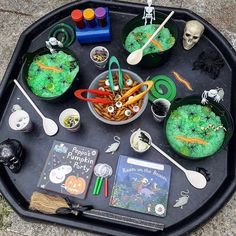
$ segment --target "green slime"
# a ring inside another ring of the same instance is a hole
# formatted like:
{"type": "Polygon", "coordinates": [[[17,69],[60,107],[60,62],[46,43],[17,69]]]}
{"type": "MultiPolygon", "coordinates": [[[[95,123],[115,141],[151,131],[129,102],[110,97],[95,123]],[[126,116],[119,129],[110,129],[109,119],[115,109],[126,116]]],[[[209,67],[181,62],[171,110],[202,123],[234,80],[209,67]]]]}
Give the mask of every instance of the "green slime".
{"type": "Polygon", "coordinates": [[[49,98],[56,97],[62,95],[71,85],[79,70],[79,67],[75,59],[70,55],[62,51],[60,51],[54,54],[45,54],[40,56],[36,56],[30,66],[28,72],[27,83],[31,90],[34,94],[40,97],[49,98]],[[61,72],[56,72],[52,70],[47,69],[43,69],[37,65],[37,61],[47,66],[53,66],[63,71],[61,72]]]}
{"type": "Polygon", "coordinates": [[[169,142],[173,149],[182,154],[192,159],[197,158],[201,158],[212,155],[218,151],[221,147],[224,141],[225,133],[221,127],[218,131],[215,131],[211,128],[204,130],[200,129],[206,127],[211,124],[217,127],[222,125],[220,117],[215,114],[208,106],[197,105],[185,105],[180,107],[173,111],[167,121],[166,128],[166,132],[167,138],[169,142]],[[176,136],[182,136],[190,138],[200,138],[207,142],[207,144],[188,143],[180,140],[176,139],[176,136]]]}
{"type": "MultiPolygon", "coordinates": [[[[125,41],[125,49],[131,53],[132,52],[139,49],[147,42],[149,38],[148,39],[147,35],[152,35],[156,30],[159,26],[158,24],[153,24],[151,25],[141,26],[137,27],[129,33],[125,41]]],[[[175,41],[175,39],[170,32],[168,28],[163,27],[163,28],[159,33],[154,39],[160,43],[163,49],[164,50],[162,50],[154,44],[152,43],[149,44],[144,51],[144,55],[161,52],[161,51],[165,51],[169,49],[174,45],[175,41]]]]}

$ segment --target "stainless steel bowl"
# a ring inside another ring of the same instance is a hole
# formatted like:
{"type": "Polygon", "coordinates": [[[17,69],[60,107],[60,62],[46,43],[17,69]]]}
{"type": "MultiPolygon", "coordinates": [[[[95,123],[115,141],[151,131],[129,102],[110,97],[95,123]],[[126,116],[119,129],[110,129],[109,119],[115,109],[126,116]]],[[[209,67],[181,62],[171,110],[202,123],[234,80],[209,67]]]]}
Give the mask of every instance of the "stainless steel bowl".
{"type": "MultiPolygon", "coordinates": [[[[144,96],[143,102],[140,111],[131,118],[127,120],[123,121],[111,121],[106,119],[101,116],[96,112],[92,103],[88,102],[89,109],[96,118],[105,123],[111,125],[122,125],[130,123],[137,119],[143,113],[146,108],[148,101],[148,94],[144,96]]],[[[92,82],[89,87],[89,89],[98,89],[98,82],[102,79],[103,79],[108,75],[108,71],[105,71],[96,77],[92,82]]],[[[140,76],[133,72],[128,70],[122,69],[123,74],[124,73],[127,73],[132,79],[139,82],[140,83],[144,82],[140,76]]],[[[88,94],[87,96],[88,98],[92,98],[93,96],[92,94],[88,94]]],[[[112,69],[112,73],[116,72],[119,70],[117,69],[112,69]]],[[[144,91],[144,88],[142,88],[141,91],[144,91]]]]}

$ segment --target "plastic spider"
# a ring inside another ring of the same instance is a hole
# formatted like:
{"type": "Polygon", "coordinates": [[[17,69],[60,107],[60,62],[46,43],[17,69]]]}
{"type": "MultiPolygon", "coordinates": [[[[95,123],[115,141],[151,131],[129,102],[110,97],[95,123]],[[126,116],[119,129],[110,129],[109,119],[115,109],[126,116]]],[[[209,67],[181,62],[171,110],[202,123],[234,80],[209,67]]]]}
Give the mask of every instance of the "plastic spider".
{"type": "Polygon", "coordinates": [[[206,171],[206,169],[201,167],[197,167],[196,170],[198,172],[204,175],[208,183],[210,180],[210,173],[209,173],[207,169],[206,171]]]}
{"type": "Polygon", "coordinates": [[[200,70],[206,72],[211,77],[209,78],[215,79],[218,77],[221,69],[224,65],[225,64],[223,59],[219,53],[217,51],[213,50],[210,50],[203,52],[199,55],[197,60],[193,63],[193,69],[191,70],[200,70]]]}

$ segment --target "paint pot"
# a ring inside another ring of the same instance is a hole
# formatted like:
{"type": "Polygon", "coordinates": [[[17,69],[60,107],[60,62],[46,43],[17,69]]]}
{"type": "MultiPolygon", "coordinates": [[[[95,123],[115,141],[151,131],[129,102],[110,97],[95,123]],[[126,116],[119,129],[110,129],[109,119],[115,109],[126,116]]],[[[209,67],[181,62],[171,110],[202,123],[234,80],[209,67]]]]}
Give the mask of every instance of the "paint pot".
{"type": "Polygon", "coordinates": [[[91,59],[94,63],[97,68],[102,70],[103,69],[105,68],[108,61],[109,56],[109,52],[105,47],[101,46],[96,46],[98,47],[93,48],[90,53],[90,57],[91,59]]]}
{"type": "Polygon", "coordinates": [[[153,106],[152,104],[151,109],[152,113],[155,120],[155,121],[160,122],[162,122],[165,118],[166,117],[169,110],[171,104],[168,100],[163,98],[160,98],[153,101],[153,103],[157,106],[153,106]]]}
{"type": "Polygon", "coordinates": [[[140,139],[141,133],[142,131],[149,139],[151,144],[152,141],[151,136],[147,132],[140,129],[136,130],[138,131],[133,132],[131,136],[130,137],[130,144],[134,151],[138,152],[139,153],[143,153],[147,151],[150,147],[150,145],[144,142],[140,139]]]}
{"type": "Polygon", "coordinates": [[[72,132],[77,132],[80,127],[80,115],[78,111],[72,108],[69,108],[63,111],[62,112],[59,117],[59,121],[61,125],[62,126],[68,130],[72,132]]]}
{"type": "Polygon", "coordinates": [[[12,130],[17,131],[26,132],[30,132],[32,130],[33,126],[33,125],[30,119],[29,115],[26,111],[22,110],[17,110],[11,114],[9,118],[9,125],[12,130]]]}

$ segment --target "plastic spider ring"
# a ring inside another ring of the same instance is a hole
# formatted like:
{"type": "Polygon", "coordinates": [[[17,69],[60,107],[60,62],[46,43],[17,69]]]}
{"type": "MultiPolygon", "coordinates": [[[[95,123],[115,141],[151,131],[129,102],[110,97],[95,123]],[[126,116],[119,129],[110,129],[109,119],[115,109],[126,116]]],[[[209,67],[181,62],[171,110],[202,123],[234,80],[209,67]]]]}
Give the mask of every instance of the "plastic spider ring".
{"type": "Polygon", "coordinates": [[[140,109],[139,106],[135,106],[132,108],[133,112],[137,113],[138,112],[139,112],[140,109]]]}
{"type": "Polygon", "coordinates": [[[111,113],[113,113],[115,109],[114,108],[113,106],[109,106],[108,108],[108,112],[111,113]]]}
{"type": "Polygon", "coordinates": [[[122,105],[122,102],[119,101],[115,103],[116,107],[118,108],[122,107],[123,103],[122,105]]]}
{"type": "Polygon", "coordinates": [[[131,117],[132,112],[130,110],[126,110],[125,112],[125,116],[129,117],[130,115],[131,117]]]}

